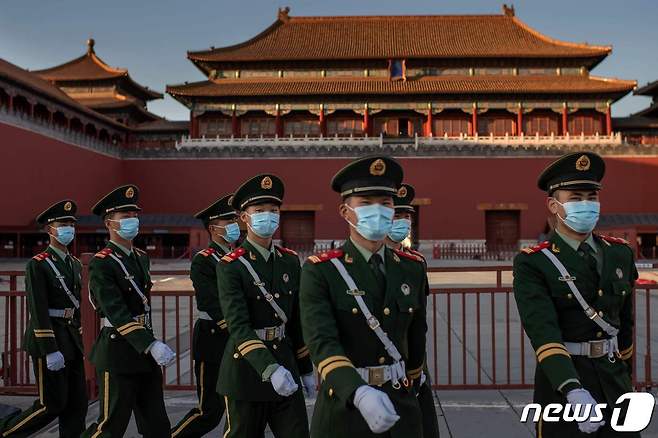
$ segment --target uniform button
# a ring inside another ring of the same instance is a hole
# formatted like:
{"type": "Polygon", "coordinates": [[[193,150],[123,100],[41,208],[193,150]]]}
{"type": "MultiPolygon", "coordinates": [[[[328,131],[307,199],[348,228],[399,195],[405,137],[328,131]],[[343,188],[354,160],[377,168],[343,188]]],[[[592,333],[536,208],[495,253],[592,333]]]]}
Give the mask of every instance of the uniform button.
{"type": "Polygon", "coordinates": [[[601,296],[603,296],[603,290],[599,289],[598,291],[598,295],[601,296]]]}
{"type": "Polygon", "coordinates": [[[274,313],[274,317],[278,319],[279,317],[280,316],[276,313],[274,313]]]}
{"type": "Polygon", "coordinates": [[[568,299],[572,299],[573,297],[573,296],[570,292],[567,296],[568,299]]]}
{"type": "Polygon", "coordinates": [[[596,334],[597,337],[599,338],[603,336],[603,333],[600,331],[599,330],[596,334]]]}
{"type": "Polygon", "coordinates": [[[379,364],[383,364],[382,365],[385,363],[385,359],[383,356],[378,359],[379,364]]]}
{"type": "Polygon", "coordinates": [[[409,313],[413,313],[413,308],[411,307],[408,309],[409,313]]]}
{"type": "Polygon", "coordinates": [[[115,335],[114,333],[110,335],[111,340],[112,339],[115,339],[116,337],[116,333],[115,335]]]}
{"type": "Polygon", "coordinates": [[[289,295],[293,295],[291,294],[294,292],[290,291],[288,293],[289,295]]]}
{"type": "Polygon", "coordinates": [[[259,294],[256,298],[258,300],[262,299],[261,298],[259,294]]]}
{"type": "Polygon", "coordinates": [[[211,334],[214,334],[215,333],[215,329],[211,329],[211,334]]]}
{"type": "Polygon", "coordinates": [[[598,314],[600,317],[603,317],[603,311],[599,311],[598,314]]]}
{"type": "Polygon", "coordinates": [[[390,315],[390,310],[387,306],[385,309],[384,307],[384,315],[390,315]]]}
{"type": "Polygon", "coordinates": [[[353,308],[352,311],[353,314],[357,314],[358,313],[358,309],[357,308],[353,308]]]}
{"type": "Polygon", "coordinates": [[[275,298],[280,298],[280,297],[279,293],[276,293],[274,294],[275,298]]]}
{"type": "Polygon", "coordinates": [[[626,294],[626,292],[624,289],[622,292],[622,296],[626,294]]]}
{"type": "Polygon", "coordinates": [[[278,348],[276,344],[273,344],[272,348],[275,350],[279,349],[278,348]]]}
{"type": "Polygon", "coordinates": [[[329,397],[332,397],[334,392],[333,388],[329,388],[329,389],[328,393],[329,397]]]}
{"type": "Polygon", "coordinates": [[[238,353],[234,353],[233,357],[234,359],[238,359],[239,358],[239,354],[238,353]]]}

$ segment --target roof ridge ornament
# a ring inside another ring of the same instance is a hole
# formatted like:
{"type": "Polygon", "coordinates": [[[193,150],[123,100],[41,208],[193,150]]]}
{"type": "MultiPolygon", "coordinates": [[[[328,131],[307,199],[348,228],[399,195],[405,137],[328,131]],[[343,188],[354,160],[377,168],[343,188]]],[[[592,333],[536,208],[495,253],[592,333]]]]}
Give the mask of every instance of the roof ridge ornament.
{"type": "Polygon", "coordinates": [[[278,15],[277,17],[279,21],[285,22],[289,21],[290,17],[289,18],[290,7],[286,6],[287,7],[279,8],[278,11],[278,15]]]}
{"type": "Polygon", "coordinates": [[[505,16],[510,17],[514,17],[515,15],[515,11],[513,3],[508,6],[507,4],[503,4],[502,9],[503,12],[505,16]]]}
{"type": "Polygon", "coordinates": [[[87,54],[94,54],[95,52],[94,48],[95,44],[95,40],[93,38],[89,38],[87,41],[87,54]]]}

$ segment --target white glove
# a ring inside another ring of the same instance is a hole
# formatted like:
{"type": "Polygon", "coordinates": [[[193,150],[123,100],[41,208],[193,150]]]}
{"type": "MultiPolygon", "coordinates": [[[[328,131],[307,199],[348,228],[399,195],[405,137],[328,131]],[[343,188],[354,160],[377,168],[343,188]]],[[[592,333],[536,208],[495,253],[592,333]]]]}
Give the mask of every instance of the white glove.
{"type": "Polygon", "coordinates": [[[421,373],[420,380],[420,386],[424,385],[427,379],[427,377],[423,370],[423,372],[421,373]]]}
{"type": "Polygon", "coordinates": [[[356,389],[353,402],[367,423],[372,432],[378,434],[388,431],[400,418],[397,414],[393,405],[388,395],[384,392],[367,385],[363,385],[356,389]]]}
{"type": "Polygon", "coordinates": [[[317,388],[316,390],[317,381],[313,372],[305,375],[301,376],[301,378],[306,398],[315,398],[317,394],[317,388]]]}
{"type": "Polygon", "coordinates": [[[585,389],[580,388],[578,389],[574,389],[568,392],[566,396],[568,401],[572,406],[572,411],[576,409],[576,405],[582,405],[581,410],[587,409],[586,406],[589,405],[590,409],[590,420],[583,421],[578,423],[579,430],[584,433],[594,433],[601,427],[605,425],[605,421],[592,422],[591,417],[595,416],[595,411],[594,407],[597,403],[590,393],[590,392],[585,389]]]}
{"type": "Polygon", "coordinates": [[[275,391],[280,395],[286,397],[291,395],[296,392],[300,388],[294,380],[292,375],[284,366],[279,366],[272,374],[270,378],[271,383],[275,391]]]}
{"type": "Polygon", "coordinates": [[[166,366],[172,362],[176,356],[176,353],[167,345],[161,341],[157,340],[151,344],[149,348],[149,352],[159,366],[166,366]]]}
{"type": "Polygon", "coordinates": [[[53,371],[59,371],[65,367],[65,360],[63,354],[59,351],[47,354],[46,358],[48,370],[53,371]]]}

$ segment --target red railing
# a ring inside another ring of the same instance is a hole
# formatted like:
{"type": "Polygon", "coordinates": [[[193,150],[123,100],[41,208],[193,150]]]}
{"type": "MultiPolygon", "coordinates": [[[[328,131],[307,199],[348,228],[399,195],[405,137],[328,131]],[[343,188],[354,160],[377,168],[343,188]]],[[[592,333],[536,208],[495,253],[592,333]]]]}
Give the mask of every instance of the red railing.
{"type": "MultiPolygon", "coordinates": [[[[532,388],[535,355],[521,326],[511,286],[511,267],[452,267],[448,268],[430,268],[429,275],[431,284],[441,284],[441,287],[432,287],[428,305],[428,366],[435,389],[499,389],[532,388]]],[[[197,316],[194,296],[186,270],[151,271],[157,287],[152,291],[153,324],[156,335],[163,339],[178,352],[175,362],[164,370],[165,387],[171,390],[194,389],[193,362],[191,351],[193,326],[197,316]],[[171,280],[173,287],[166,288],[171,280]]],[[[28,318],[22,272],[0,272],[0,311],[4,311],[4,324],[0,327],[3,345],[0,393],[34,393],[29,357],[19,348],[28,318]]],[[[634,296],[634,303],[636,323],[633,364],[634,368],[634,385],[637,389],[658,387],[658,382],[655,378],[657,365],[652,362],[652,329],[658,297],[658,286],[637,286],[634,296]]],[[[85,325],[85,345],[88,350],[98,330],[98,320],[87,317],[91,330],[85,325]]],[[[87,373],[90,386],[94,385],[93,367],[87,363],[87,373]]],[[[82,299],[83,307],[89,301],[82,299]]]]}

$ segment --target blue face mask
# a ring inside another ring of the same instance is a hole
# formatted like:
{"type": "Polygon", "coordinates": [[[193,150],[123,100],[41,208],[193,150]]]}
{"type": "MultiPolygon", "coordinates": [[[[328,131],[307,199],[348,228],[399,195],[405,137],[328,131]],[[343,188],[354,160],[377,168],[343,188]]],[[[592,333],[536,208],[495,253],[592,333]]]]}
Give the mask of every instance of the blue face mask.
{"type": "Polygon", "coordinates": [[[223,227],[221,226],[214,226],[220,228],[224,228],[224,233],[221,237],[228,243],[233,243],[237,241],[240,236],[240,229],[238,223],[232,222],[223,227]]]}
{"type": "Polygon", "coordinates": [[[61,244],[65,246],[69,245],[73,240],[75,236],[75,227],[71,226],[62,226],[58,227],[51,227],[56,230],[56,234],[53,237],[61,244]]]}
{"type": "Polygon", "coordinates": [[[130,241],[134,239],[137,235],[139,230],[139,218],[135,217],[125,218],[118,220],[110,220],[114,222],[119,222],[120,230],[116,230],[118,235],[122,238],[130,241]]]}
{"type": "Polygon", "coordinates": [[[558,216],[564,223],[568,227],[574,231],[583,234],[590,233],[595,227],[598,221],[600,213],[600,203],[596,201],[585,201],[565,202],[564,204],[557,202],[565,209],[566,217],[564,218],[558,216]]]}
{"type": "Polygon", "coordinates": [[[411,221],[408,219],[397,219],[393,221],[392,229],[388,235],[388,237],[392,240],[399,243],[406,239],[410,232],[411,226],[411,221]]]}
{"type": "Polygon", "coordinates": [[[349,209],[355,212],[357,216],[357,224],[353,225],[348,221],[357,231],[364,238],[371,241],[378,241],[383,240],[392,229],[393,223],[394,209],[380,204],[370,204],[372,205],[361,206],[354,208],[346,205],[349,209]]]}
{"type": "Polygon", "coordinates": [[[280,217],[278,213],[268,212],[261,212],[257,213],[249,214],[251,224],[249,224],[249,228],[257,235],[262,238],[269,238],[275,233],[279,225],[279,219],[280,217]]]}

